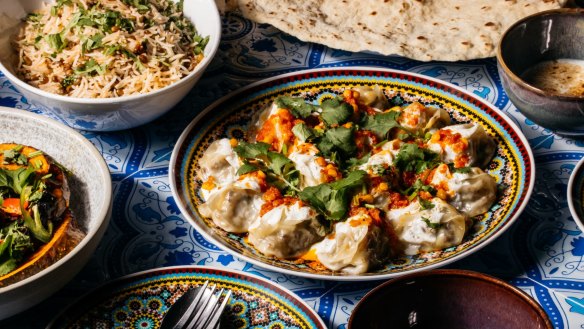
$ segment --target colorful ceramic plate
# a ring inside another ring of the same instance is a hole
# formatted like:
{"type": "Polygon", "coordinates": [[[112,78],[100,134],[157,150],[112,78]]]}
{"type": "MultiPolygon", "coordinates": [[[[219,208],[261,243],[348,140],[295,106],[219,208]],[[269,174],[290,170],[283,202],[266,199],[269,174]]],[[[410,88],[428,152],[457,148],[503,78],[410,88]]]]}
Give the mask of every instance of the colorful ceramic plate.
{"type": "Polygon", "coordinates": [[[261,328],[326,329],[325,325],[315,311],[292,292],[263,278],[232,270],[195,266],[179,266],[145,271],[120,278],[96,289],[75,302],[49,324],[48,328],[133,328],[148,329],[159,328],[163,318],[175,301],[191,288],[201,286],[207,279],[211,285],[231,290],[233,294],[223,315],[221,324],[221,328],[261,328]]]}
{"type": "Polygon", "coordinates": [[[567,194],[567,199],[569,208],[572,216],[575,222],[581,231],[584,232],[584,156],[577,164],[569,178],[567,194]]]}
{"type": "Polygon", "coordinates": [[[182,213],[197,230],[209,240],[235,255],[260,266],[285,273],[320,279],[349,280],[369,280],[389,278],[411,272],[441,266],[471,254],[495,239],[512,224],[524,208],[533,188],[534,177],[532,152],[525,138],[517,127],[500,111],[484,100],[453,85],[413,73],[375,68],[357,67],[312,70],[292,73],[260,81],[220,99],[205,110],[189,125],[180,137],[173,151],[170,166],[170,179],[173,195],[182,213]],[[197,162],[210,143],[220,138],[246,138],[246,130],[253,114],[268,106],[276,97],[283,95],[301,96],[310,101],[316,103],[358,85],[379,85],[393,102],[400,101],[406,103],[416,100],[424,104],[443,108],[449,112],[453,121],[458,123],[477,122],[498,142],[498,152],[486,170],[499,184],[501,192],[497,201],[486,215],[479,218],[462,244],[444,250],[394,259],[379,270],[361,275],[345,275],[327,270],[315,270],[302,261],[290,261],[263,256],[250,245],[243,236],[229,233],[215,226],[212,221],[200,215],[198,207],[202,202],[199,192],[201,183],[196,177],[198,167],[197,162]]]}

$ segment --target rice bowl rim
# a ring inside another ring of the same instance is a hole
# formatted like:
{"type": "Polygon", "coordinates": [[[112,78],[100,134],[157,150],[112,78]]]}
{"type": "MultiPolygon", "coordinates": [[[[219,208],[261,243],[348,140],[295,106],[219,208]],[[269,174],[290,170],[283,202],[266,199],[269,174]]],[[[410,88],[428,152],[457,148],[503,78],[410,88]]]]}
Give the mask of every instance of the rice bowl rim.
{"type": "MultiPolygon", "coordinates": [[[[153,97],[184,84],[197,77],[198,71],[204,71],[214,57],[218,49],[221,36],[221,22],[218,10],[214,0],[207,0],[199,7],[203,8],[208,7],[213,13],[211,20],[212,30],[216,32],[216,37],[212,38],[210,33],[206,36],[210,37],[203,53],[203,60],[199,62],[189,74],[179,80],[159,89],[145,93],[141,93],[117,97],[98,98],[80,97],[73,97],[49,92],[33,86],[25,82],[14,74],[5,66],[2,60],[0,60],[0,71],[15,85],[39,96],[63,102],[85,104],[106,104],[128,102],[133,101],[147,97],[153,97]]],[[[199,32],[198,25],[194,20],[183,11],[186,17],[193,25],[198,34],[199,32]]],[[[41,0],[38,2],[45,2],[41,0]]]]}

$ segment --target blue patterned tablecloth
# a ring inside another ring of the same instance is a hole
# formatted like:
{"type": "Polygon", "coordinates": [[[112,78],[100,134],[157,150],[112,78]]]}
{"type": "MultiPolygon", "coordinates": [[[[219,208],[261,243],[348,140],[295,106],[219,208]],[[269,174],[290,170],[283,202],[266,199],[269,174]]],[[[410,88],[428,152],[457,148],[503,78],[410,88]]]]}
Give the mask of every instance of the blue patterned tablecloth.
{"type": "MultiPolygon", "coordinates": [[[[181,215],[171,193],[168,176],[168,165],[173,147],[180,133],[199,112],[218,98],[259,79],[302,69],[359,65],[393,68],[419,73],[455,84],[487,100],[503,111],[516,123],[527,138],[534,152],[536,163],[535,189],[526,209],[514,226],[487,247],[449,267],[475,270],[502,278],[523,290],[542,304],[556,328],[584,328],[584,236],[573,221],[568,208],[566,194],[568,180],[575,165],[584,154],[584,142],[559,136],[527,120],[509,100],[501,86],[494,58],[462,62],[419,62],[400,57],[386,57],[368,54],[346,52],[300,41],[268,25],[251,23],[236,12],[223,18],[223,37],[219,52],[202,79],[185,100],[169,113],[152,123],[132,130],[108,133],[82,132],[102,153],[110,168],[114,189],[113,212],[109,228],[92,259],[76,278],[55,295],[33,308],[0,323],[0,328],[42,328],[63,308],[81,294],[108,280],[139,271],[165,266],[191,264],[226,267],[262,276],[292,290],[316,310],[329,328],[340,329],[345,328],[352,309],[364,295],[380,281],[357,283],[311,280],[268,271],[234,257],[205,240],[181,215]]],[[[41,113],[24,99],[4,77],[0,74],[0,105],[41,113]]]]}

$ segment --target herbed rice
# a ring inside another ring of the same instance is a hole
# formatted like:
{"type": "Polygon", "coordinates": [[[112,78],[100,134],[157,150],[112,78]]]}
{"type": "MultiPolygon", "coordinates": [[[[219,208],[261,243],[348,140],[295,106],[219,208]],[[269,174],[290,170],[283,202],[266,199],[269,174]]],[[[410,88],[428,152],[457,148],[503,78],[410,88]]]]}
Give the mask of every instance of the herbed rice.
{"type": "Polygon", "coordinates": [[[17,72],[21,79],[32,85],[48,92],[75,97],[90,98],[104,98],[145,93],[165,87],[188,75],[203,58],[203,51],[209,39],[199,36],[193,24],[182,14],[182,2],[176,3],[169,0],[58,0],[52,5],[46,5],[39,11],[28,15],[23,26],[14,41],[18,54],[17,72]]]}

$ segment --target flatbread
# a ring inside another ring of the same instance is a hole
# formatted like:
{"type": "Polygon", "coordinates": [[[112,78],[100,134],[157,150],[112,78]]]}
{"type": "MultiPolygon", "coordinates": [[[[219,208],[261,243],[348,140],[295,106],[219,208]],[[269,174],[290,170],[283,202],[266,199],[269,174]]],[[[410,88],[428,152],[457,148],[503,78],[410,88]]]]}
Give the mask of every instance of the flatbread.
{"type": "Polygon", "coordinates": [[[439,60],[450,61],[476,59],[494,56],[496,47],[503,32],[516,21],[526,16],[545,10],[561,8],[568,0],[277,0],[229,0],[226,4],[228,9],[239,8],[245,17],[260,23],[267,23],[304,41],[319,43],[333,48],[356,52],[366,51],[388,55],[399,55],[422,61],[439,60]]]}

